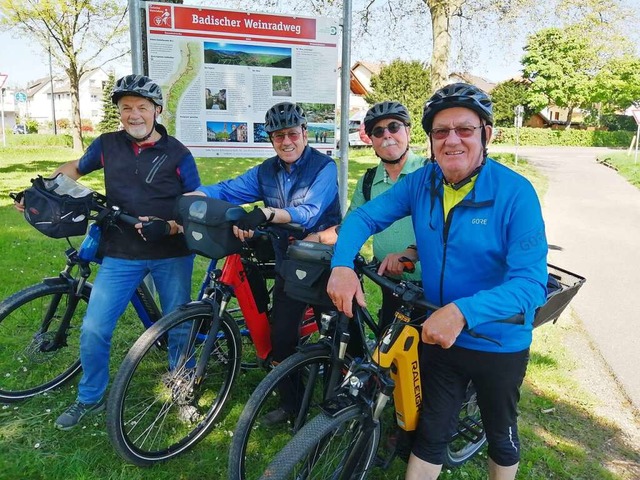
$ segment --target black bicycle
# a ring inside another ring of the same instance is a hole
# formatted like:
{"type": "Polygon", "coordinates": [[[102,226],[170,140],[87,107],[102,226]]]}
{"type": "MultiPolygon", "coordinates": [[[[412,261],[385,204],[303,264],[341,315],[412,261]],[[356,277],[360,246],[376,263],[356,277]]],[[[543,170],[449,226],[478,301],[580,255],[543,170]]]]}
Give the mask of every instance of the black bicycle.
{"type": "MultiPolygon", "coordinates": [[[[365,479],[376,465],[388,465],[390,458],[376,463],[376,455],[381,436],[383,412],[392,396],[397,423],[405,432],[415,429],[422,394],[418,367],[417,344],[421,341],[418,328],[421,321],[412,321],[410,315],[412,308],[434,310],[439,308],[424,301],[421,289],[404,281],[398,285],[378,275],[375,268],[366,267],[359,270],[380,286],[391,290],[402,299],[403,305],[396,313],[396,317],[389,329],[379,340],[375,351],[361,362],[353,362],[339,388],[318,407],[322,411],[302,427],[266,468],[260,478],[265,480],[304,479],[365,479]]],[[[486,438],[477,406],[472,384],[470,384],[466,401],[461,411],[457,429],[447,449],[446,465],[459,466],[475,455],[485,443],[486,438]]],[[[556,320],[584,282],[584,278],[550,265],[548,301],[536,312],[534,327],[556,320]]],[[[519,324],[523,319],[515,317],[504,321],[519,324]]]]}

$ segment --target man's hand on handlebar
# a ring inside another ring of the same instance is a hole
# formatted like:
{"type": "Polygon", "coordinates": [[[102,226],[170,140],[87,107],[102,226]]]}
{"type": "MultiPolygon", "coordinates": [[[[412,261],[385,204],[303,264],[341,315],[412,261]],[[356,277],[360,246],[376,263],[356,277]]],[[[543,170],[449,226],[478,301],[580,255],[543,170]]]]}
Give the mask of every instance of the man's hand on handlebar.
{"type": "Polygon", "coordinates": [[[460,333],[466,325],[466,321],[462,313],[454,303],[450,303],[435,311],[423,324],[422,329],[421,338],[424,343],[431,344],[436,344],[446,349],[451,347],[460,333]]]}
{"type": "Polygon", "coordinates": [[[407,252],[414,252],[411,250],[407,250],[402,252],[388,254],[381,263],[377,271],[378,275],[385,275],[400,276],[403,272],[413,273],[415,270],[415,260],[407,256],[407,252]]]}
{"type": "Polygon", "coordinates": [[[336,308],[350,318],[353,318],[353,298],[362,307],[366,307],[365,297],[359,280],[354,270],[348,267],[333,267],[328,283],[327,292],[332,300],[336,308]]]}
{"type": "Polygon", "coordinates": [[[134,226],[145,241],[152,242],[158,241],[171,234],[172,228],[171,224],[167,221],[158,217],[150,216],[142,216],[138,217],[141,222],[134,225],[134,226]]]}

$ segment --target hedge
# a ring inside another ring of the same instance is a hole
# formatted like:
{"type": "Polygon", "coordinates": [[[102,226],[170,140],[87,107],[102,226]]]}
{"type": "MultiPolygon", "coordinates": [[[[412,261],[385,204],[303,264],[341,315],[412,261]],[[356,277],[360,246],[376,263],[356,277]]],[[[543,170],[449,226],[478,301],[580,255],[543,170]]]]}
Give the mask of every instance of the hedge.
{"type": "MultiPolygon", "coordinates": [[[[567,130],[544,129],[523,127],[519,133],[519,144],[533,146],[572,146],[595,147],[623,147],[628,148],[635,133],[627,131],[604,131],[571,129],[567,130]]],[[[516,143],[516,128],[498,127],[493,140],[493,144],[507,144],[512,145],[516,143]]]]}

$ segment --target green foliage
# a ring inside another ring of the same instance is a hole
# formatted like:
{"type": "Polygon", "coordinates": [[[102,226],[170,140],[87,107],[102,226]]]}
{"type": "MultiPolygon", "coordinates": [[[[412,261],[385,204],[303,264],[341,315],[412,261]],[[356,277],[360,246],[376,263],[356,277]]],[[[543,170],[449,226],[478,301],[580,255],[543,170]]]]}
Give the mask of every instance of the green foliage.
{"type": "Polygon", "coordinates": [[[39,125],[37,121],[33,119],[27,119],[25,123],[27,129],[27,133],[31,134],[38,133],[39,125]]]}
{"type": "Polygon", "coordinates": [[[111,101],[111,94],[115,86],[116,79],[115,78],[115,72],[109,72],[107,81],[103,89],[102,104],[103,102],[103,116],[98,125],[98,130],[103,133],[117,131],[120,125],[120,116],[116,105],[111,101]]]}
{"type": "Polygon", "coordinates": [[[536,112],[526,105],[528,86],[526,82],[522,81],[509,80],[499,84],[491,91],[491,97],[494,104],[494,124],[498,126],[514,126],[515,107],[522,104],[525,108],[524,118],[525,120],[536,112]]]}
{"type": "MultiPolygon", "coordinates": [[[[623,131],[579,130],[575,129],[564,130],[546,129],[523,127],[519,133],[519,145],[549,146],[551,145],[560,146],[606,147],[614,148],[618,147],[628,147],[635,132],[623,131]]],[[[516,129],[513,127],[500,127],[500,135],[493,139],[493,143],[498,144],[507,144],[512,145],[516,143],[516,129]]]]}
{"type": "Polygon", "coordinates": [[[594,75],[594,67],[597,63],[597,52],[592,48],[589,38],[585,37],[577,25],[569,28],[550,28],[544,29],[529,37],[522,63],[525,78],[532,81],[528,90],[527,103],[533,109],[540,110],[547,106],[550,102],[557,106],[571,109],[586,104],[590,97],[591,80],[594,75]]]}
{"type": "Polygon", "coordinates": [[[593,95],[593,102],[599,102],[602,106],[602,113],[612,113],[619,110],[623,110],[635,104],[640,104],[640,58],[628,55],[620,58],[614,58],[607,62],[594,78],[593,95]]]}
{"type": "Polygon", "coordinates": [[[429,69],[426,65],[418,61],[403,61],[395,58],[390,64],[383,67],[378,75],[372,76],[371,85],[373,92],[364,98],[370,105],[385,100],[397,100],[407,107],[411,115],[413,127],[411,131],[412,143],[423,143],[427,140],[421,125],[422,110],[425,102],[431,95],[431,81],[429,69]]]}
{"type": "Polygon", "coordinates": [[[623,130],[633,132],[637,131],[637,125],[635,121],[632,117],[626,115],[612,114],[607,115],[603,115],[600,119],[600,124],[604,127],[611,131],[623,130]]]}

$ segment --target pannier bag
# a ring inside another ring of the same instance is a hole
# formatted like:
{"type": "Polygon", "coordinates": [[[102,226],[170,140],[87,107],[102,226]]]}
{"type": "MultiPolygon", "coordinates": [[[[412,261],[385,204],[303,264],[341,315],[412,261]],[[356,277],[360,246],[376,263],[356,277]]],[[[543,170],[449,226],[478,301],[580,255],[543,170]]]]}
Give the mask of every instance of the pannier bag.
{"type": "Polygon", "coordinates": [[[188,248],[193,252],[209,258],[219,259],[241,251],[243,243],[233,234],[232,227],[234,221],[244,214],[244,209],[228,202],[212,198],[194,195],[183,195],[178,201],[178,219],[183,225],[185,238],[188,248]]]}
{"type": "Polygon", "coordinates": [[[29,224],[45,235],[52,238],[62,238],[86,234],[95,192],[63,174],[59,174],[53,178],[44,178],[40,176],[31,180],[32,186],[24,191],[24,215],[29,224]]]}
{"type": "Polygon", "coordinates": [[[313,242],[303,241],[294,241],[287,249],[287,259],[282,262],[281,273],[285,281],[284,289],[286,294],[293,299],[305,302],[309,304],[324,307],[333,307],[333,304],[326,291],[328,281],[331,271],[330,263],[333,255],[333,247],[313,242]]]}

